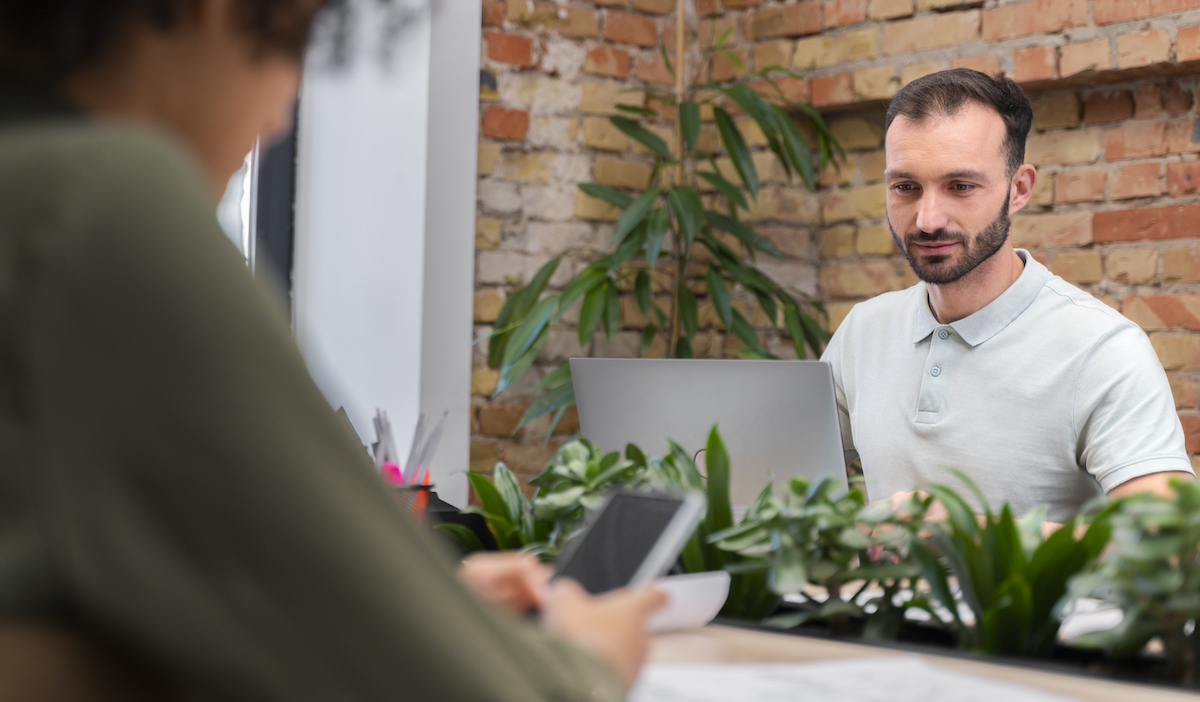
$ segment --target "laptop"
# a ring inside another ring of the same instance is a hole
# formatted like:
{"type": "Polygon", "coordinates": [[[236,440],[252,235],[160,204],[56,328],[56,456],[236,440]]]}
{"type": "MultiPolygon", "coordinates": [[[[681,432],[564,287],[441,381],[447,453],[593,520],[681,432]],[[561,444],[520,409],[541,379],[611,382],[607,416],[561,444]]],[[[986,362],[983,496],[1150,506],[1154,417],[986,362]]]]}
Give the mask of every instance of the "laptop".
{"type": "Polygon", "coordinates": [[[829,476],[846,485],[846,471],[831,366],[819,361],[684,359],[628,359],[572,358],[570,366],[582,435],[606,451],[621,451],[631,442],[648,455],[665,456],[670,438],[694,455],[704,448],[710,428],[717,423],[730,455],[732,504],[745,508],[771,479],[779,486],[798,475],[813,483],[829,476]]]}

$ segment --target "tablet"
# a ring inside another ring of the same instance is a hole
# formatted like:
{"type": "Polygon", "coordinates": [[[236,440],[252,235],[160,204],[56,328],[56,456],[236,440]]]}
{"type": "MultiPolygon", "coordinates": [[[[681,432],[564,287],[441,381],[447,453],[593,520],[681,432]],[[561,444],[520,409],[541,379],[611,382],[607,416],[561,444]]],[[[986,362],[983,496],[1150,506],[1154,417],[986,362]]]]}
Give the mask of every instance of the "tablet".
{"type": "Polygon", "coordinates": [[[678,557],[700,520],[704,505],[704,497],[695,493],[670,493],[627,490],[613,490],[606,495],[603,504],[591,513],[582,532],[571,541],[557,562],[556,577],[570,577],[577,581],[590,593],[597,594],[621,587],[645,584],[667,572],[678,557]]]}

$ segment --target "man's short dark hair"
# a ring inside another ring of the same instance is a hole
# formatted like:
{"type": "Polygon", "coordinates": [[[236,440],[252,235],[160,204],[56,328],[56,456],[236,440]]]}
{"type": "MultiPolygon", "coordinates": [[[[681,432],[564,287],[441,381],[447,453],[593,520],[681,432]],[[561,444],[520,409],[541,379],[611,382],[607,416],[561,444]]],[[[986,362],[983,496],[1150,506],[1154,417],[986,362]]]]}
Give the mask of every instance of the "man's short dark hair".
{"type": "Polygon", "coordinates": [[[1004,122],[1007,132],[1004,148],[1007,159],[1007,172],[1010,177],[1024,161],[1025,143],[1033,121],[1032,106],[1027,96],[1015,82],[1005,77],[996,79],[973,69],[959,68],[930,74],[913,81],[899,91],[889,104],[885,120],[885,135],[896,116],[902,116],[914,122],[921,122],[932,116],[954,115],[968,103],[975,103],[996,111],[1004,122]]]}

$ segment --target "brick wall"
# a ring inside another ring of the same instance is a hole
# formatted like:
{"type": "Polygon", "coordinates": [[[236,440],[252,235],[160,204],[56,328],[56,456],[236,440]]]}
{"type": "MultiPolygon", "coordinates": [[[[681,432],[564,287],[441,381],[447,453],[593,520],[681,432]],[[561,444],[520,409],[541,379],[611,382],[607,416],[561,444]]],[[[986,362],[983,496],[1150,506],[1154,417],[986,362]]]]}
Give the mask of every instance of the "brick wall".
{"type": "MultiPolygon", "coordinates": [[[[785,181],[765,151],[759,163],[768,183],[753,219],[787,256],[764,266],[776,279],[816,295],[828,304],[833,328],[855,302],[916,282],[903,259],[895,253],[884,217],[882,114],[884,104],[901,85],[936,70],[962,66],[1011,77],[1025,87],[1035,104],[1035,127],[1027,146],[1027,160],[1039,168],[1038,186],[1030,206],[1014,220],[1013,239],[1066,279],[1091,292],[1145,328],[1168,371],[1191,453],[1200,453],[1200,159],[1200,116],[1196,109],[1200,54],[1200,0],[1038,0],[1022,2],[923,0],[834,0],[774,4],[751,0],[689,0],[691,56],[728,29],[730,46],[750,71],[770,64],[790,66],[803,77],[782,82],[790,97],[822,108],[849,155],[844,166],[822,172],[816,195],[785,181]]],[[[656,46],[673,40],[673,3],[662,0],[600,0],[594,4],[527,3],[522,0],[484,0],[475,316],[477,334],[486,334],[514,281],[524,282],[552,255],[565,258],[553,284],[559,284],[603,251],[611,228],[605,208],[577,192],[576,183],[591,180],[630,189],[646,182],[649,159],[606,121],[617,102],[641,103],[642,95],[622,91],[631,86],[671,83],[656,46]]],[[[472,469],[488,472],[499,459],[527,478],[539,469],[558,442],[543,446],[545,421],[511,435],[540,375],[572,355],[636,356],[637,334],[630,330],[581,350],[570,326],[554,329],[537,366],[520,385],[491,400],[496,378],[478,347],[471,376],[476,416],[472,444],[472,469]]],[[[769,348],[786,357],[790,344],[758,314],[756,321],[769,348]]],[[[710,74],[715,81],[742,78],[736,63],[714,60],[710,74]]],[[[721,355],[725,341],[715,330],[708,335],[709,355],[721,355]]],[[[573,413],[563,421],[564,433],[578,428],[573,413]]],[[[749,142],[762,146],[761,136],[744,127],[749,142]]],[[[666,136],[672,125],[665,121],[655,128],[666,136]]]]}

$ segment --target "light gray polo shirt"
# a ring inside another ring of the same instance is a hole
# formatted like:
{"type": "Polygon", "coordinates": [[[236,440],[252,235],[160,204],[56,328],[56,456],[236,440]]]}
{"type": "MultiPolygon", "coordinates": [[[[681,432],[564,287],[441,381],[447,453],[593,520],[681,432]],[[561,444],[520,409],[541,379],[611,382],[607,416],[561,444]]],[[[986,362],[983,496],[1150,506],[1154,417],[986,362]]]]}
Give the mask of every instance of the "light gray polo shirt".
{"type": "Polygon", "coordinates": [[[924,282],[856,305],[837,330],[821,358],[832,363],[845,449],[859,453],[870,499],[877,500],[933,482],[949,484],[974,503],[964,485],[946,469],[955,467],[973,478],[996,511],[1007,501],[1018,517],[1042,502],[1049,506],[1048,519],[1062,522],[1088,499],[1133,478],[1161,471],[1192,472],[1167,378],[1145,332],[1117,312],[1058,277],[1024,251],[1018,250],[1026,266],[1015,283],[982,310],[951,324],[939,324],[930,310],[924,282]]]}

